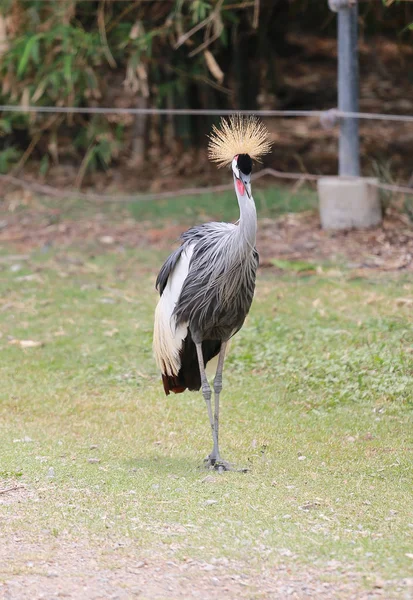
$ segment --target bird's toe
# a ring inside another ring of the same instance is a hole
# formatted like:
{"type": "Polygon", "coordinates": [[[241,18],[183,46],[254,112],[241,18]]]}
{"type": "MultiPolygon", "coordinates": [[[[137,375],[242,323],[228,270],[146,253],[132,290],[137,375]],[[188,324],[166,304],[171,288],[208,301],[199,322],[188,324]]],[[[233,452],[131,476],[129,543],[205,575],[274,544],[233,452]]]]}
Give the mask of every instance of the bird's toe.
{"type": "Polygon", "coordinates": [[[226,461],[222,460],[218,460],[220,461],[216,461],[214,465],[214,469],[218,471],[218,472],[231,471],[235,470],[233,465],[232,465],[226,461]]]}
{"type": "Polygon", "coordinates": [[[216,464],[217,464],[217,459],[208,455],[204,460],[204,465],[206,469],[214,469],[216,464]]]}
{"type": "Polygon", "coordinates": [[[218,471],[220,473],[227,471],[244,472],[248,472],[248,468],[239,468],[228,462],[224,460],[215,458],[210,456],[208,456],[204,461],[205,468],[212,470],[218,471]]]}

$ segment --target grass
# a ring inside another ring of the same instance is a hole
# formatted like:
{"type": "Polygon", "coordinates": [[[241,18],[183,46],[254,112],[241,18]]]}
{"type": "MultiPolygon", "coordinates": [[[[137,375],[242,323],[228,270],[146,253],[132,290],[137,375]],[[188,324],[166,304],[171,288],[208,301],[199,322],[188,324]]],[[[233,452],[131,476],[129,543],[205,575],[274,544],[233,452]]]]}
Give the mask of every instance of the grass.
{"type": "MultiPolygon", "coordinates": [[[[234,191],[229,191],[218,195],[204,194],[197,196],[187,196],[174,199],[160,200],[153,202],[136,202],[129,205],[130,212],[137,220],[148,219],[152,220],[177,219],[190,221],[196,219],[234,221],[238,219],[239,213],[237,205],[234,201],[234,191]]],[[[257,186],[254,189],[254,197],[260,217],[274,218],[286,213],[314,209],[318,202],[316,194],[310,188],[304,187],[296,191],[278,186],[272,186],[265,188],[257,186]]]]}
{"type": "Polygon", "coordinates": [[[323,569],[331,559],[364,575],[368,584],[377,577],[402,578],[411,572],[413,547],[412,466],[413,337],[409,299],[413,293],[413,279],[404,277],[362,279],[338,269],[308,275],[299,268],[279,276],[269,271],[260,272],[254,305],[244,328],[234,339],[225,369],[221,422],[223,457],[251,470],[247,473],[206,474],[199,466],[212,447],[205,406],[199,393],[165,397],[151,354],[155,267],[164,258],[160,253],[131,251],[83,252],[71,248],[64,255],[51,251],[35,254],[12,270],[16,260],[3,255],[0,291],[0,480],[23,481],[39,495],[40,503],[26,503],[16,516],[15,505],[0,504],[3,533],[50,530],[58,538],[63,535],[129,538],[143,551],[167,556],[203,558],[226,557],[243,561],[252,567],[281,561],[323,569]],[[24,349],[18,342],[26,339],[43,345],[24,349]]]}
{"type": "MultiPolygon", "coordinates": [[[[202,194],[194,196],[187,196],[157,200],[120,203],[103,203],[99,205],[99,212],[112,219],[126,218],[130,216],[138,221],[149,220],[156,225],[176,220],[180,223],[195,223],[202,220],[236,221],[239,217],[239,210],[234,199],[234,191],[229,191],[216,194],[202,194]]],[[[275,218],[286,213],[316,209],[318,203],[317,196],[314,190],[307,186],[302,186],[297,189],[271,185],[265,187],[258,181],[254,188],[254,199],[256,203],[258,213],[261,218],[275,218]]],[[[59,215],[50,218],[51,222],[62,219],[84,219],[89,216],[96,216],[96,205],[74,198],[65,201],[63,206],[57,205],[56,200],[45,197],[39,201],[43,209],[56,213],[56,207],[59,206],[59,215]]],[[[25,207],[19,207],[24,211],[25,207]]]]}

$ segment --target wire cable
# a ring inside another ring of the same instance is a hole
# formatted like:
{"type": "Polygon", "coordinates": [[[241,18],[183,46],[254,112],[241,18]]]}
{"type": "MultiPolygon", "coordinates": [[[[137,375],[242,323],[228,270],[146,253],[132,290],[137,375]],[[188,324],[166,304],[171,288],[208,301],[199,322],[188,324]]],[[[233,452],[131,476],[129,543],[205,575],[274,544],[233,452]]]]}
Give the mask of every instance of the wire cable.
{"type": "Polygon", "coordinates": [[[0,112],[31,113],[81,114],[134,115],[153,115],[200,116],[228,116],[235,113],[243,115],[254,115],[262,117],[316,117],[320,118],[327,115],[332,119],[351,118],[365,120],[374,120],[404,122],[413,122],[413,115],[405,115],[363,112],[347,112],[336,109],[320,110],[229,110],[207,109],[192,109],[186,108],[182,109],[170,108],[161,109],[157,108],[145,108],[95,107],[44,106],[0,105],[0,112]]]}
{"type": "MultiPolygon", "coordinates": [[[[91,202],[106,202],[111,203],[122,202],[127,203],[153,201],[169,199],[177,199],[181,197],[208,194],[213,194],[231,190],[233,189],[233,184],[225,184],[206,187],[184,188],[178,190],[158,193],[153,193],[134,195],[111,195],[91,193],[84,193],[77,190],[61,190],[52,186],[29,181],[9,175],[0,174],[0,182],[22,188],[41,195],[63,199],[75,198],[91,202]]],[[[266,176],[268,176],[278,179],[283,179],[301,181],[311,181],[315,182],[324,177],[331,177],[320,174],[285,172],[269,168],[265,168],[251,176],[252,180],[256,181],[266,176]]],[[[388,184],[369,180],[367,184],[389,192],[413,195],[413,188],[405,185],[388,184]]],[[[344,179],[357,179],[359,178],[347,177],[344,179]]]]}

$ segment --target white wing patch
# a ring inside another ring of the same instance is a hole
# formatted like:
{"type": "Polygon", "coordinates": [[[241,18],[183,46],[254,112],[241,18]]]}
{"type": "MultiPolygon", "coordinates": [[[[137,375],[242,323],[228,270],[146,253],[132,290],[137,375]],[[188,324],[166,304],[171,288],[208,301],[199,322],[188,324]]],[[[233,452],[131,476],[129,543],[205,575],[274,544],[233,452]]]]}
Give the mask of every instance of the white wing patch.
{"type": "Polygon", "coordinates": [[[153,348],[154,356],[159,369],[164,375],[177,376],[181,365],[179,356],[183,340],[187,337],[188,327],[187,322],[176,327],[176,318],[172,314],[178,300],[185,280],[188,274],[190,261],[191,260],[195,244],[191,244],[182,252],[178,261],[173,270],[169,275],[167,283],[156,308],[155,314],[153,348]]]}

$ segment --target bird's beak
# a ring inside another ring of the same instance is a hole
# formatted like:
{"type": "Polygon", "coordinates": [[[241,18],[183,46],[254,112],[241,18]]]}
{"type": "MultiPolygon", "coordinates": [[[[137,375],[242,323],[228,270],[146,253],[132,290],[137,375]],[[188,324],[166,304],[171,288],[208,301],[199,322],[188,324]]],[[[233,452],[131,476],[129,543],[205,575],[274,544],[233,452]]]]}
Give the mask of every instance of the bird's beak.
{"type": "Polygon", "coordinates": [[[251,179],[250,175],[245,175],[242,173],[240,173],[240,179],[242,182],[244,186],[246,194],[247,194],[248,198],[251,198],[251,182],[250,184],[251,179]]]}

